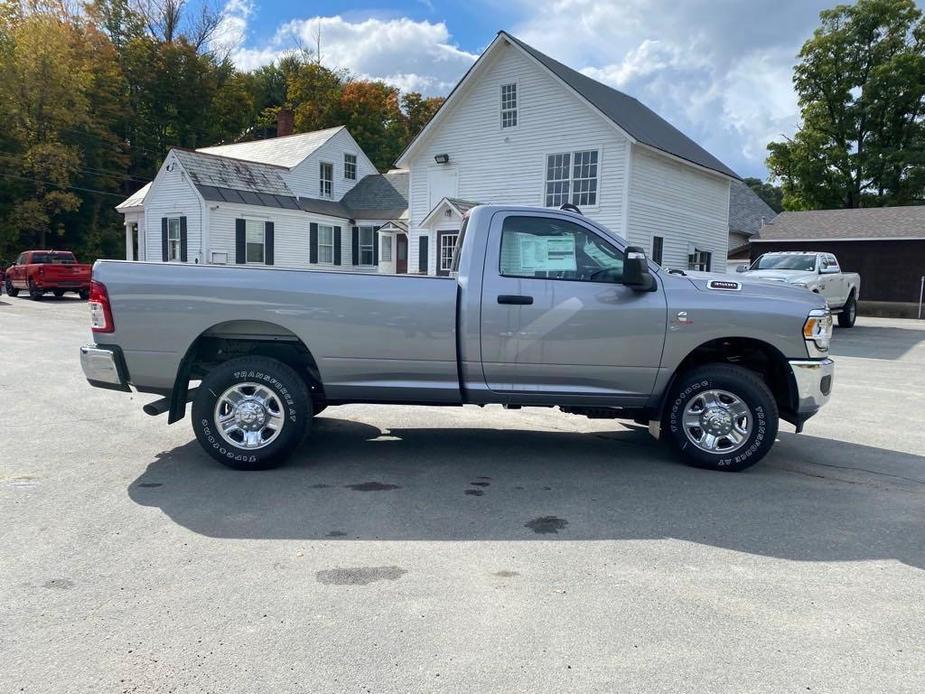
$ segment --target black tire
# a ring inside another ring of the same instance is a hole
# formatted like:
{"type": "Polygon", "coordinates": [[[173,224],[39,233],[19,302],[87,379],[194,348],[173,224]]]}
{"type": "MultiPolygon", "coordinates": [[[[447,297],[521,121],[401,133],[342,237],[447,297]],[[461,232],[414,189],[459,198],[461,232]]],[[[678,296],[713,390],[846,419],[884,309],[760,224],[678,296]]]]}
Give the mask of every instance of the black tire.
{"type": "Polygon", "coordinates": [[[28,282],[28,290],[30,298],[35,301],[39,301],[43,298],[44,292],[37,287],[31,279],[28,282]]]}
{"type": "Polygon", "coordinates": [[[65,290],[60,289],[56,289],[54,290],[53,291],[53,295],[58,298],[63,297],[65,290]]]}
{"type": "Polygon", "coordinates": [[[227,361],[209,372],[202,381],[192,405],[192,424],[197,440],[206,452],[224,465],[237,470],[265,470],[281,464],[301,442],[310,424],[312,409],[311,396],[304,382],[293,369],[281,362],[267,357],[242,357],[227,361]],[[272,393],[280,403],[284,423],[275,439],[259,449],[249,449],[226,440],[217,430],[215,420],[216,406],[221,395],[235,384],[258,383],[272,393]]]}
{"type": "Polygon", "coordinates": [[[9,296],[14,298],[18,296],[20,290],[12,286],[11,282],[8,278],[5,282],[5,287],[6,291],[9,296]]]}
{"type": "Polygon", "coordinates": [[[853,289],[846,303],[838,315],[838,326],[841,328],[850,328],[855,325],[857,314],[857,301],[853,289]]]}
{"type": "Polygon", "coordinates": [[[79,298],[83,300],[87,300],[89,298],[90,294],[90,290],[88,289],[80,289],[78,292],[79,298]]]}
{"type": "Polygon", "coordinates": [[[709,364],[694,369],[680,376],[670,394],[666,405],[665,426],[668,440],[687,464],[706,469],[735,472],[743,470],[757,463],[767,454],[774,442],[778,431],[779,415],[774,396],[760,376],[745,368],[726,364],[709,364]],[[720,390],[736,395],[748,408],[751,416],[749,434],[741,446],[729,452],[710,452],[702,450],[689,439],[682,425],[682,419],[685,409],[701,391],[720,390]]]}

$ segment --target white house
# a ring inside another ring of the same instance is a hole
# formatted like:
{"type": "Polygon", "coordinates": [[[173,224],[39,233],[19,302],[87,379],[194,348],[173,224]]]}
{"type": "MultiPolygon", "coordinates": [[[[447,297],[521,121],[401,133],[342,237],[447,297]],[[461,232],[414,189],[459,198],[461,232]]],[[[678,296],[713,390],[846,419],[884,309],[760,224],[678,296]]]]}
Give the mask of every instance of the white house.
{"type": "Polygon", "coordinates": [[[154,181],[118,206],[125,216],[127,257],[132,258],[132,240],[137,237],[139,259],[211,263],[262,263],[300,267],[340,267],[383,272],[447,274],[464,213],[478,203],[511,203],[558,207],[568,202],[634,244],[645,247],[656,261],[671,267],[725,271],[729,231],[730,182],[739,180],[734,172],[640,102],[569,68],[502,31],[452,91],[441,109],[399,157],[394,171],[380,175],[344,127],[253,142],[170,152],[154,181]]]}

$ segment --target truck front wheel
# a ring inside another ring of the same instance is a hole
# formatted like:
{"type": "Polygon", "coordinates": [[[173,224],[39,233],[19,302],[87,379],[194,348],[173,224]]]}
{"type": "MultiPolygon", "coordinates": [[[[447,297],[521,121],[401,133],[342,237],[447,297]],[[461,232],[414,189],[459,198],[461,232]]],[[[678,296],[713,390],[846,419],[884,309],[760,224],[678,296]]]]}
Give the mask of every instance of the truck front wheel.
{"type": "Polygon", "coordinates": [[[198,441],[207,453],[226,466],[239,470],[260,470],[274,467],[283,462],[301,442],[310,423],[312,408],[311,397],[303,380],[287,365],[274,359],[263,357],[242,357],[225,362],[208,373],[197,390],[192,409],[193,427],[198,441]]]}
{"type": "Polygon", "coordinates": [[[726,471],[741,471],[760,461],[770,449],[776,437],[779,419],[777,406],[773,395],[763,380],[755,373],[743,367],[725,364],[711,364],[696,368],[680,376],[669,396],[666,415],[667,435],[672,445],[689,465],[708,469],[726,471]]]}
{"type": "Polygon", "coordinates": [[[857,311],[857,304],[856,297],[852,289],[847,301],[838,316],[838,324],[840,328],[849,328],[853,327],[856,321],[857,311]]]}

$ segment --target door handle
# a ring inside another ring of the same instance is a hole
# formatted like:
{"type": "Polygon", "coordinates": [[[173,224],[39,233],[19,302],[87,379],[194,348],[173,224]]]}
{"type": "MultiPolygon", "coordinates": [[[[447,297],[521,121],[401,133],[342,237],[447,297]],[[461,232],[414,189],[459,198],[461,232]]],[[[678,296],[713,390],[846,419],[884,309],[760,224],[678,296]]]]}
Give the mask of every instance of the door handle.
{"type": "Polygon", "coordinates": [[[532,296],[518,295],[498,295],[497,300],[497,304],[522,305],[532,305],[534,300],[532,296]]]}

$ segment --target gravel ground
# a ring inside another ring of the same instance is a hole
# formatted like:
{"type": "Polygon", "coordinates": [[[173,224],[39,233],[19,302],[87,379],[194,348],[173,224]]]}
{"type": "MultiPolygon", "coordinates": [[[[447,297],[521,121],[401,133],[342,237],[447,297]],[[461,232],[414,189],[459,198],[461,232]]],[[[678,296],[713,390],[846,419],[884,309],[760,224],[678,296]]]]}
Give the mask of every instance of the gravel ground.
{"type": "Polygon", "coordinates": [[[861,318],[855,329],[836,332],[837,377],[834,401],[797,436],[787,424],[769,458],[745,474],[717,474],[684,467],[640,428],[537,409],[339,406],[326,411],[291,465],[267,473],[235,473],[200,452],[186,421],[170,427],[139,409],[150,398],[88,388],[78,367],[77,348],[89,339],[86,305],[72,298],[34,302],[2,296],[0,300],[0,403],[0,692],[98,693],[103,692],[708,692],[923,692],[925,684],[925,322],[861,318]]]}

